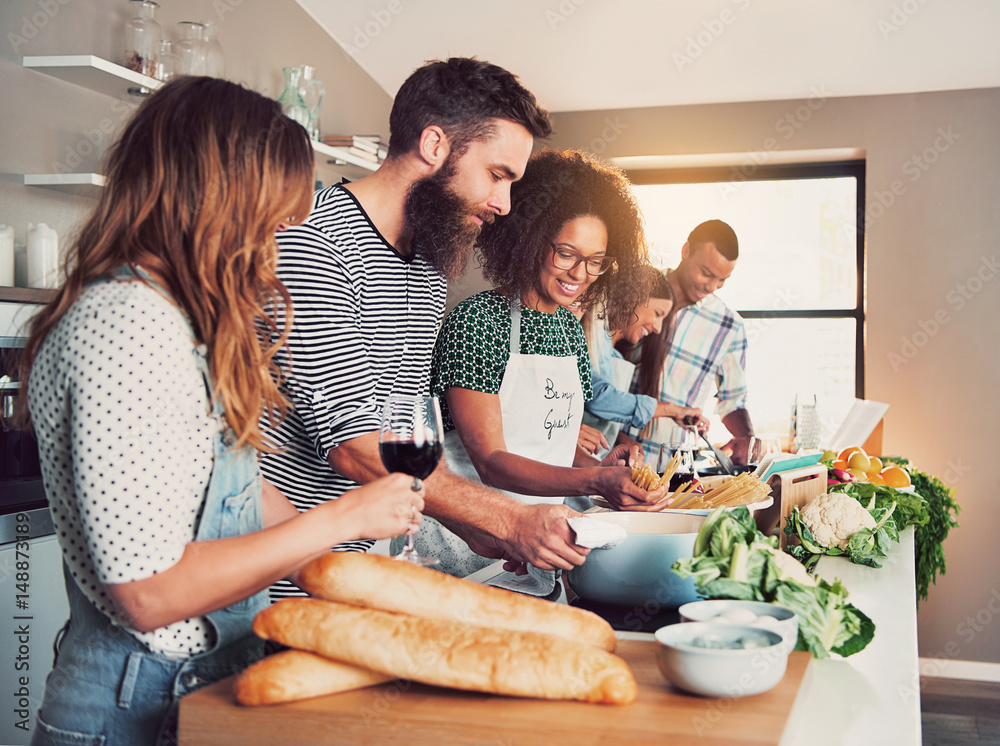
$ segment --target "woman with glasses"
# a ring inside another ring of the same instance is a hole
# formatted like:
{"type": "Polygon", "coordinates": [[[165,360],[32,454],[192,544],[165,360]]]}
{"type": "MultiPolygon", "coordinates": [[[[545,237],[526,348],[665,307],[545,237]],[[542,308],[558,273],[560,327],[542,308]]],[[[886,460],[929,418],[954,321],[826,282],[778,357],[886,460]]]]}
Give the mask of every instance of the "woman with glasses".
{"type": "MultiPolygon", "coordinates": [[[[442,397],[447,460],[452,470],[530,502],[562,502],[564,496],[600,494],[617,506],[643,508],[654,499],[634,485],[625,462],[633,457],[627,447],[614,451],[601,463],[577,447],[584,404],[592,395],[588,349],[579,323],[565,307],[577,300],[588,306],[599,301],[612,326],[625,326],[633,308],[648,296],[641,270],[648,265],[641,215],[625,174],[580,152],[543,151],[530,158],[523,178],[512,186],[510,215],[484,226],[478,243],[484,275],[496,288],[465,299],[446,317],[432,357],[432,393],[442,397]]],[[[474,555],[463,557],[455,543],[430,534],[437,528],[429,525],[416,535],[452,574],[465,575],[490,562],[474,555]]]]}

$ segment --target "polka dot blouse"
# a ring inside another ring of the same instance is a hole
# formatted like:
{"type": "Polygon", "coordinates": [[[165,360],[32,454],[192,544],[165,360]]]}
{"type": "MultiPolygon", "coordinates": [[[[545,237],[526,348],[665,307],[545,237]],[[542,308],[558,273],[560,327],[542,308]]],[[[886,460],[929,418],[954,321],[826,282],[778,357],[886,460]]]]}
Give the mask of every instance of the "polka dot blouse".
{"type": "MultiPolygon", "coordinates": [[[[30,410],[39,443],[44,484],[63,558],[80,588],[101,612],[126,628],[101,586],[144,579],[173,567],[193,538],[212,468],[212,435],[218,431],[217,421],[211,417],[206,387],[196,361],[205,350],[195,344],[179,310],[155,290],[137,281],[112,281],[89,287],[48,335],[37,356],[30,375],[30,410]]],[[[204,617],[178,622],[147,633],[131,632],[154,651],[170,655],[189,655],[209,648],[211,630],[204,617]]]]}
{"type": "MultiPolygon", "coordinates": [[[[431,375],[431,393],[440,398],[444,428],[449,431],[454,427],[444,394],[449,388],[458,387],[498,395],[510,353],[510,338],[512,326],[509,299],[495,291],[486,291],[472,296],[459,303],[445,318],[433,352],[431,375]]],[[[592,397],[591,366],[588,350],[582,328],[574,316],[563,307],[558,307],[556,313],[550,314],[522,307],[521,316],[520,353],[561,357],[575,355],[585,402],[592,397]]]]}

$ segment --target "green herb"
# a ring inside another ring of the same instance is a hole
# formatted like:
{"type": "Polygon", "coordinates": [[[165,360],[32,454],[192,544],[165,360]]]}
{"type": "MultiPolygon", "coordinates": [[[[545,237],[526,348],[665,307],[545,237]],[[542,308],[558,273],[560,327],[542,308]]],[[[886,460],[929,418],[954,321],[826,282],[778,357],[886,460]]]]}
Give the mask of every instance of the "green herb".
{"type": "Polygon", "coordinates": [[[882,460],[895,463],[903,467],[909,474],[916,491],[925,500],[928,520],[915,528],[915,566],[917,601],[927,599],[930,585],[936,582],[938,572],[945,575],[946,567],[943,544],[951,529],[959,526],[955,518],[960,511],[960,507],[954,499],[955,491],[933,476],[917,470],[910,465],[906,458],[889,457],[882,460]]]}
{"type": "Polygon", "coordinates": [[[703,550],[697,556],[679,559],[671,568],[682,578],[691,577],[701,595],[710,598],[731,598],[779,603],[795,611],[799,619],[799,637],[796,649],[810,651],[815,658],[827,658],[831,652],[846,656],[864,649],[874,636],[875,627],[869,618],[847,601],[848,594],[838,579],[833,583],[810,576],[800,563],[777,547],[777,538],[766,536],[757,530],[752,517],[744,506],[733,510],[717,509],[704,521],[695,545],[703,550]]]}

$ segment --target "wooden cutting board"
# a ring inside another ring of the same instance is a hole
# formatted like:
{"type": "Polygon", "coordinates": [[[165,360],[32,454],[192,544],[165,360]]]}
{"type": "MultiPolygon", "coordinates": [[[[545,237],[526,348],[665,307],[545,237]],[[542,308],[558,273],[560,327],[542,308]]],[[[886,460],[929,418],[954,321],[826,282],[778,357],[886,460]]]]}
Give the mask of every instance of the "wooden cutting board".
{"type": "Polygon", "coordinates": [[[630,665],[639,685],[638,699],[631,705],[620,706],[502,697],[429,686],[401,680],[366,689],[269,707],[243,707],[234,702],[232,676],[181,699],[179,733],[182,746],[237,744],[241,746],[273,746],[277,744],[408,744],[531,745],[548,746],[553,743],[592,744],[778,744],[812,656],[805,652],[792,652],[784,678],[774,689],[759,695],[737,699],[712,699],[683,694],[666,683],[655,663],[655,641],[621,640],[618,652],[630,665]]]}

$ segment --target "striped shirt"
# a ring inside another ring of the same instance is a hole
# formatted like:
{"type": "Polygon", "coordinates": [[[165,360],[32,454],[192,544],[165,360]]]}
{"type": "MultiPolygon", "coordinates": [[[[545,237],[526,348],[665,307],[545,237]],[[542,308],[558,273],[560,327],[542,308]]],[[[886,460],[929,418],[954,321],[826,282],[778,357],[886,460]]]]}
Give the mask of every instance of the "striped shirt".
{"type": "MultiPolygon", "coordinates": [[[[746,407],[747,391],[745,370],[747,342],[743,319],[712,293],[697,303],[682,308],[677,313],[675,329],[664,365],[660,383],[660,400],[688,407],[704,407],[713,386],[717,388],[716,412],[721,416],[746,407]]],[[[675,439],[681,428],[670,418],[655,418],[650,441],[639,439],[640,428],[627,428],[625,433],[643,444],[647,462],[656,463],[660,444],[675,439]]]]}
{"type": "MultiPolygon", "coordinates": [[[[282,453],[261,455],[261,472],[301,511],[359,486],[355,481],[333,472],[326,457],[330,450],[347,441],[379,429],[382,404],[390,393],[428,394],[431,353],[445,307],[446,281],[421,255],[403,257],[380,234],[354,196],[340,184],[315,193],[310,218],[303,224],[278,234],[280,249],[278,274],[292,296],[294,316],[288,344],[292,362],[282,353],[276,361],[291,372],[282,389],[295,407],[284,422],[269,434],[282,453]]],[[[366,540],[339,545],[336,549],[366,551],[374,542],[366,540]]],[[[272,588],[272,597],[284,596],[295,587],[285,581],[272,588]]]]}

